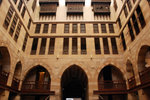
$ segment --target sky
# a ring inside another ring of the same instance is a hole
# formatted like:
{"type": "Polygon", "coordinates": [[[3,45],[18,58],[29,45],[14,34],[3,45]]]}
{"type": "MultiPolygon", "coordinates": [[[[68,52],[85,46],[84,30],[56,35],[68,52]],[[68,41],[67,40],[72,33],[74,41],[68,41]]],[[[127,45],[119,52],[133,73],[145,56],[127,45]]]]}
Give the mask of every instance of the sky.
{"type": "MultiPolygon", "coordinates": [[[[91,0],[85,0],[85,6],[90,6],[91,0]]],[[[59,0],[60,4],[60,6],[63,5],[65,5],[65,0],[59,0]]]]}

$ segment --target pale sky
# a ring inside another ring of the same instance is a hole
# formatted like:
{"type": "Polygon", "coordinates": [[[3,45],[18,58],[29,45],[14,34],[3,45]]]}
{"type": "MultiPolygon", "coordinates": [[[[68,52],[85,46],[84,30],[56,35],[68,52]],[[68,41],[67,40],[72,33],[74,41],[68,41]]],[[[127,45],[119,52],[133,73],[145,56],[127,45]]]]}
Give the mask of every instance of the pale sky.
{"type": "MultiPolygon", "coordinates": [[[[85,0],[85,6],[90,6],[91,0],[85,0]]],[[[63,5],[65,5],[65,0],[59,0],[60,4],[60,6],[63,5]]]]}

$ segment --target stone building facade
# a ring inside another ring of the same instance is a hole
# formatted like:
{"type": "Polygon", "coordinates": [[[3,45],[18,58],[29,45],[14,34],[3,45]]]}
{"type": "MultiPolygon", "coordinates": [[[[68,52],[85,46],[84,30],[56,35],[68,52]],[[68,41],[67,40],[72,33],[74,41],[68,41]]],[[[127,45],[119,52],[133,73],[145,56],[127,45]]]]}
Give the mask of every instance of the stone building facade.
{"type": "Polygon", "coordinates": [[[150,81],[149,76],[150,68],[150,29],[149,31],[150,23],[150,0],[91,0],[90,4],[87,4],[87,0],[35,0],[0,0],[0,76],[0,100],[67,100],[67,98],[76,98],[84,100],[149,100],[150,96],[150,81]]]}

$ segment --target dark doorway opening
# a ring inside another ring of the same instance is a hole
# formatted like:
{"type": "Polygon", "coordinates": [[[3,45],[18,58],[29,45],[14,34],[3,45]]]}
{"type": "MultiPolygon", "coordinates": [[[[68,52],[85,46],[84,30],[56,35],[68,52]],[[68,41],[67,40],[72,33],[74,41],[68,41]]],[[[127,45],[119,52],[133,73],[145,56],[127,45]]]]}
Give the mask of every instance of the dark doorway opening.
{"type": "Polygon", "coordinates": [[[67,98],[77,98],[83,100],[88,100],[88,94],[87,96],[88,86],[88,80],[86,75],[84,71],[79,67],[75,65],[72,66],[65,70],[65,71],[62,76],[61,81],[62,96],[62,100],[67,100],[67,98]]]}
{"type": "Polygon", "coordinates": [[[112,73],[111,68],[112,67],[108,66],[104,68],[103,71],[103,75],[104,81],[108,81],[106,80],[112,81],[112,73]]]}

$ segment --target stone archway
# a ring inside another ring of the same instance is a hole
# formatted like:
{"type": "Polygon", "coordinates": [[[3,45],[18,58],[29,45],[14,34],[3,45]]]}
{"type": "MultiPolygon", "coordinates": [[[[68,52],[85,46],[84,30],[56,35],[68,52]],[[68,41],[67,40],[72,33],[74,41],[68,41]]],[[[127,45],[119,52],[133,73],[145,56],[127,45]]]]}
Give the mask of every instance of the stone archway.
{"type": "MultiPolygon", "coordinates": [[[[7,48],[7,47],[2,46],[1,48],[0,46],[0,84],[3,85],[7,85],[8,78],[10,71],[10,65],[11,59],[10,58],[10,54],[7,48]]],[[[5,92],[4,91],[3,89],[0,89],[0,95],[1,97],[1,93],[5,92]]]]}
{"type": "Polygon", "coordinates": [[[62,96],[62,100],[67,100],[67,98],[78,98],[80,100],[80,99],[83,100],[88,100],[88,79],[86,74],[83,69],[82,70],[79,66],[75,65],[73,65],[71,66],[65,70],[61,78],[61,88],[62,96]]]}
{"type": "MultiPolygon", "coordinates": [[[[21,62],[19,61],[16,65],[14,72],[13,78],[11,86],[12,89],[17,90],[19,89],[20,82],[21,78],[22,66],[21,62]]],[[[14,100],[17,95],[18,94],[10,91],[8,100],[14,100]]]]}
{"type": "MultiPolygon", "coordinates": [[[[150,81],[150,46],[146,45],[145,45],[141,47],[139,52],[138,55],[138,62],[137,60],[139,74],[141,85],[148,84],[150,81]]],[[[150,92],[148,91],[150,91],[150,87],[149,86],[145,88],[143,88],[143,91],[145,95],[144,96],[145,100],[149,100],[150,96],[150,92]]]]}
{"type": "Polygon", "coordinates": [[[47,69],[46,69],[42,66],[38,65],[34,67],[28,71],[23,81],[21,90],[22,92],[22,100],[45,100],[43,99],[49,98],[50,93],[50,89],[51,81],[50,75],[47,69]]]}
{"type": "Polygon", "coordinates": [[[123,75],[121,71],[116,67],[111,65],[108,65],[106,66],[100,71],[98,79],[98,91],[100,91],[99,98],[101,100],[101,99],[104,100],[126,100],[127,98],[127,94],[124,92],[122,92],[126,90],[126,83],[123,75]],[[120,93],[115,92],[117,91],[120,91],[120,93]]]}

